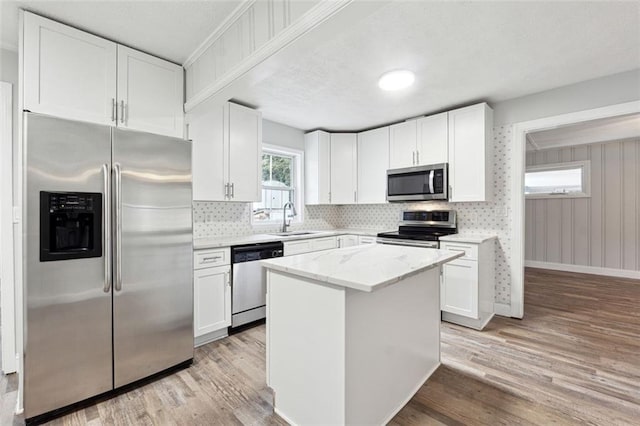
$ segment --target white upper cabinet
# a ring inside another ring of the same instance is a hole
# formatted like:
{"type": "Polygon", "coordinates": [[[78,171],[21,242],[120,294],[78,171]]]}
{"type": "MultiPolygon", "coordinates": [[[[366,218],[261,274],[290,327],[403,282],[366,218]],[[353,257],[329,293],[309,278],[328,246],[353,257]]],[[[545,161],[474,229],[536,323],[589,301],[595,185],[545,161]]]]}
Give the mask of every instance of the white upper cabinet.
{"type": "Polygon", "coordinates": [[[187,114],[188,138],[192,140],[193,188],[193,199],[203,201],[237,201],[246,202],[261,201],[261,173],[262,116],[259,111],[231,103],[217,104],[211,100],[197,106],[187,114]]]}
{"type": "Polygon", "coordinates": [[[228,178],[225,174],[226,163],[224,159],[225,121],[224,105],[213,105],[211,100],[197,106],[187,114],[188,130],[188,138],[192,140],[192,162],[193,200],[222,201],[226,199],[225,191],[227,187],[228,178]]]}
{"type": "Polygon", "coordinates": [[[417,119],[417,132],[416,165],[426,165],[444,163],[448,163],[448,112],[438,114],[417,119]]]}
{"type": "Polygon", "coordinates": [[[24,108],[31,111],[69,119],[111,125],[170,136],[183,137],[183,71],[182,67],[76,29],[24,11],[23,76],[24,108]]]}
{"type": "Polygon", "coordinates": [[[357,134],[357,170],[358,174],[357,179],[357,203],[362,204],[386,203],[386,190],[387,182],[386,173],[389,168],[389,137],[390,127],[385,127],[376,129],[357,134]]]}
{"type": "Polygon", "coordinates": [[[183,137],[183,71],[182,67],[141,52],[122,46],[118,44],[118,64],[117,83],[119,118],[118,126],[138,130],[178,137],[183,137]]]}
{"type": "Polygon", "coordinates": [[[115,124],[116,80],[116,58],[117,44],[112,42],[25,11],[24,16],[24,49],[23,53],[24,83],[24,108],[28,110],[60,117],[103,124],[115,124]]]}
{"type": "Polygon", "coordinates": [[[390,169],[444,163],[448,162],[448,112],[410,120],[390,126],[390,169]]]}
{"type": "Polygon", "coordinates": [[[335,133],[330,135],[330,149],[331,191],[330,200],[331,204],[355,204],[357,201],[357,138],[356,134],[350,133],[335,133]]]}
{"type": "Polygon", "coordinates": [[[330,137],[329,133],[322,131],[315,131],[310,133],[305,134],[305,177],[304,181],[305,189],[305,204],[313,205],[330,203],[330,137]]]}
{"type": "Polygon", "coordinates": [[[262,125],[262,116],[259,111],[228,102],[228,143],[224,146],[228,146],[228,174],[229,178],[228,199],[234,201],[252,202],[261,200],[261,177],[262,125]]]}
{"type": "Polygon", "coordinates": [[[390,126],[389,160],[389,168],[393,169],[416,166],[417,127],[417,120],[410,120],[390,126]]]}
{"type": "Polygon", "coordinates": [[[493,192],[492,143],[493,110],[485,103],[449,111],[448,125],[449,129],[449,181],[451,186],[450,201],[455,202],[476,202],[491,201],[493,192]]]}

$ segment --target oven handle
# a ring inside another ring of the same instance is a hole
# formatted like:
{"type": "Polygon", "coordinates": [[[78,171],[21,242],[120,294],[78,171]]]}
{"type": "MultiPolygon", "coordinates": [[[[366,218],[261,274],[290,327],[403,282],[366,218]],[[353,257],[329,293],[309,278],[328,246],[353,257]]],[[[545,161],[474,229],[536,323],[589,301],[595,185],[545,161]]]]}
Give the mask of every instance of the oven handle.
{"type": "Polygon", "coordinates": [[[115,163],[113,167],[115,180],[115,207],[114,209],[115,223],[115,282],[114,287],[117,292],[122,290],[121,240],[121,207],[122,203],[121,184],[121,167],[119,163],[115,163]]]}
{"type": "Polygon", "coordinates": [[[104,269],[104,284],[103,291],[106,293],[110,292],[112,278],[111,273],[112,269],[111,246],[111,180],[109,164],[107,163],[102,165],[104,191],[103,208],[103,221],[104,225],[103,229],[104,251],[104,269]]]}
{"type": "Polygon", "coordinates": [[[382,238],[378,237],[376,241],[377,243],[382,244],[392,245],[407,246],[427,248],[438,248],[438,242],[417,242],[405,240],[399,240],[382,238]]]}

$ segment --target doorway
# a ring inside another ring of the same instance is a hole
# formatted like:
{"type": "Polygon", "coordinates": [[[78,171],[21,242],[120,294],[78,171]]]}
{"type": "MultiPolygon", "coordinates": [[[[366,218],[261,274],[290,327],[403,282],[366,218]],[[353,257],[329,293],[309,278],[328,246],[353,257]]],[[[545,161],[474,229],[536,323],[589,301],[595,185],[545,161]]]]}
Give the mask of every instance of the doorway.
{"type": "Polygon", "coordinates": [[[524,195],[525,181],[527,136],[531,134],[589,122],[593,120],[606,119],[640,113],[640,102],[636,101],[606,107],[572,113],[530,121],[515,124],[513,130],[514,145],[515,153],[512,166],[514,171],[512,185],[512,197],[511,206],[512,210],[513,250],[511,301],[512,317],[522,318],[524,313],[524,273],[526,245],[525,194],[524,195]]]}

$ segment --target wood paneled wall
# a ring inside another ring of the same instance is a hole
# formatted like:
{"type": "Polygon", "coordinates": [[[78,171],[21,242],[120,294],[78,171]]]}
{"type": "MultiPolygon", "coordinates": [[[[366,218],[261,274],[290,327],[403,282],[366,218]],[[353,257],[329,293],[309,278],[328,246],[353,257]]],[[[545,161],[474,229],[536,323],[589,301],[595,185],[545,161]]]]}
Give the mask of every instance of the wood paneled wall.
{"type": "Polygon", "coordinates": [[[184,65],[186,72],[186,98],[188,102],[224,76],[237,65],[262,47],[319,3],[319,0],[265,0],[253,1],[249,0],[224,24],[213,34],[206,44],[203,50],[198,53],[196,58],[190,58],[184,65]]]}
{"type": "Polygon", "coordinates": [[[527,153],[526,164],[533,165],[582,160],[591,160],[591,197],[567,199],[526,199],[526,229],[525,260],[627,270],[640,270],[640,138],[637,139],[540,151],[527,153]]]}

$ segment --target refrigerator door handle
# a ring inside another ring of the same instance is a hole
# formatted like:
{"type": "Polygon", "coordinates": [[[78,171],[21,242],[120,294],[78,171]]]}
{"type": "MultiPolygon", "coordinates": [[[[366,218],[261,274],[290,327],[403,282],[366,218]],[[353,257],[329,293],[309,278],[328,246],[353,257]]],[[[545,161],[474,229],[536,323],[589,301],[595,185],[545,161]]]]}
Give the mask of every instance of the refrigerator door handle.
{"type": "Polygon", "coordinates": [[[104,249],[104,284],[103,291],[106,293],[110,292],[112,279],[111,274],[112,270],[111,247],[111,187],[110,180],[111,180],[109,163],[102,164],[104,192],[103,211],[103,217],[104,225],[103,229],[104,249]]]}
{"type": "Polygon", "coordinates": [[[115,180],[115,204],[114,213],[115,235],[115,283],[114,285],[115,291],[122,291],[122,278],[121,255],[121,206],[122,202],[121,185],[121,167],[119,163],[115,163],[113,167],[115,180]]]}

